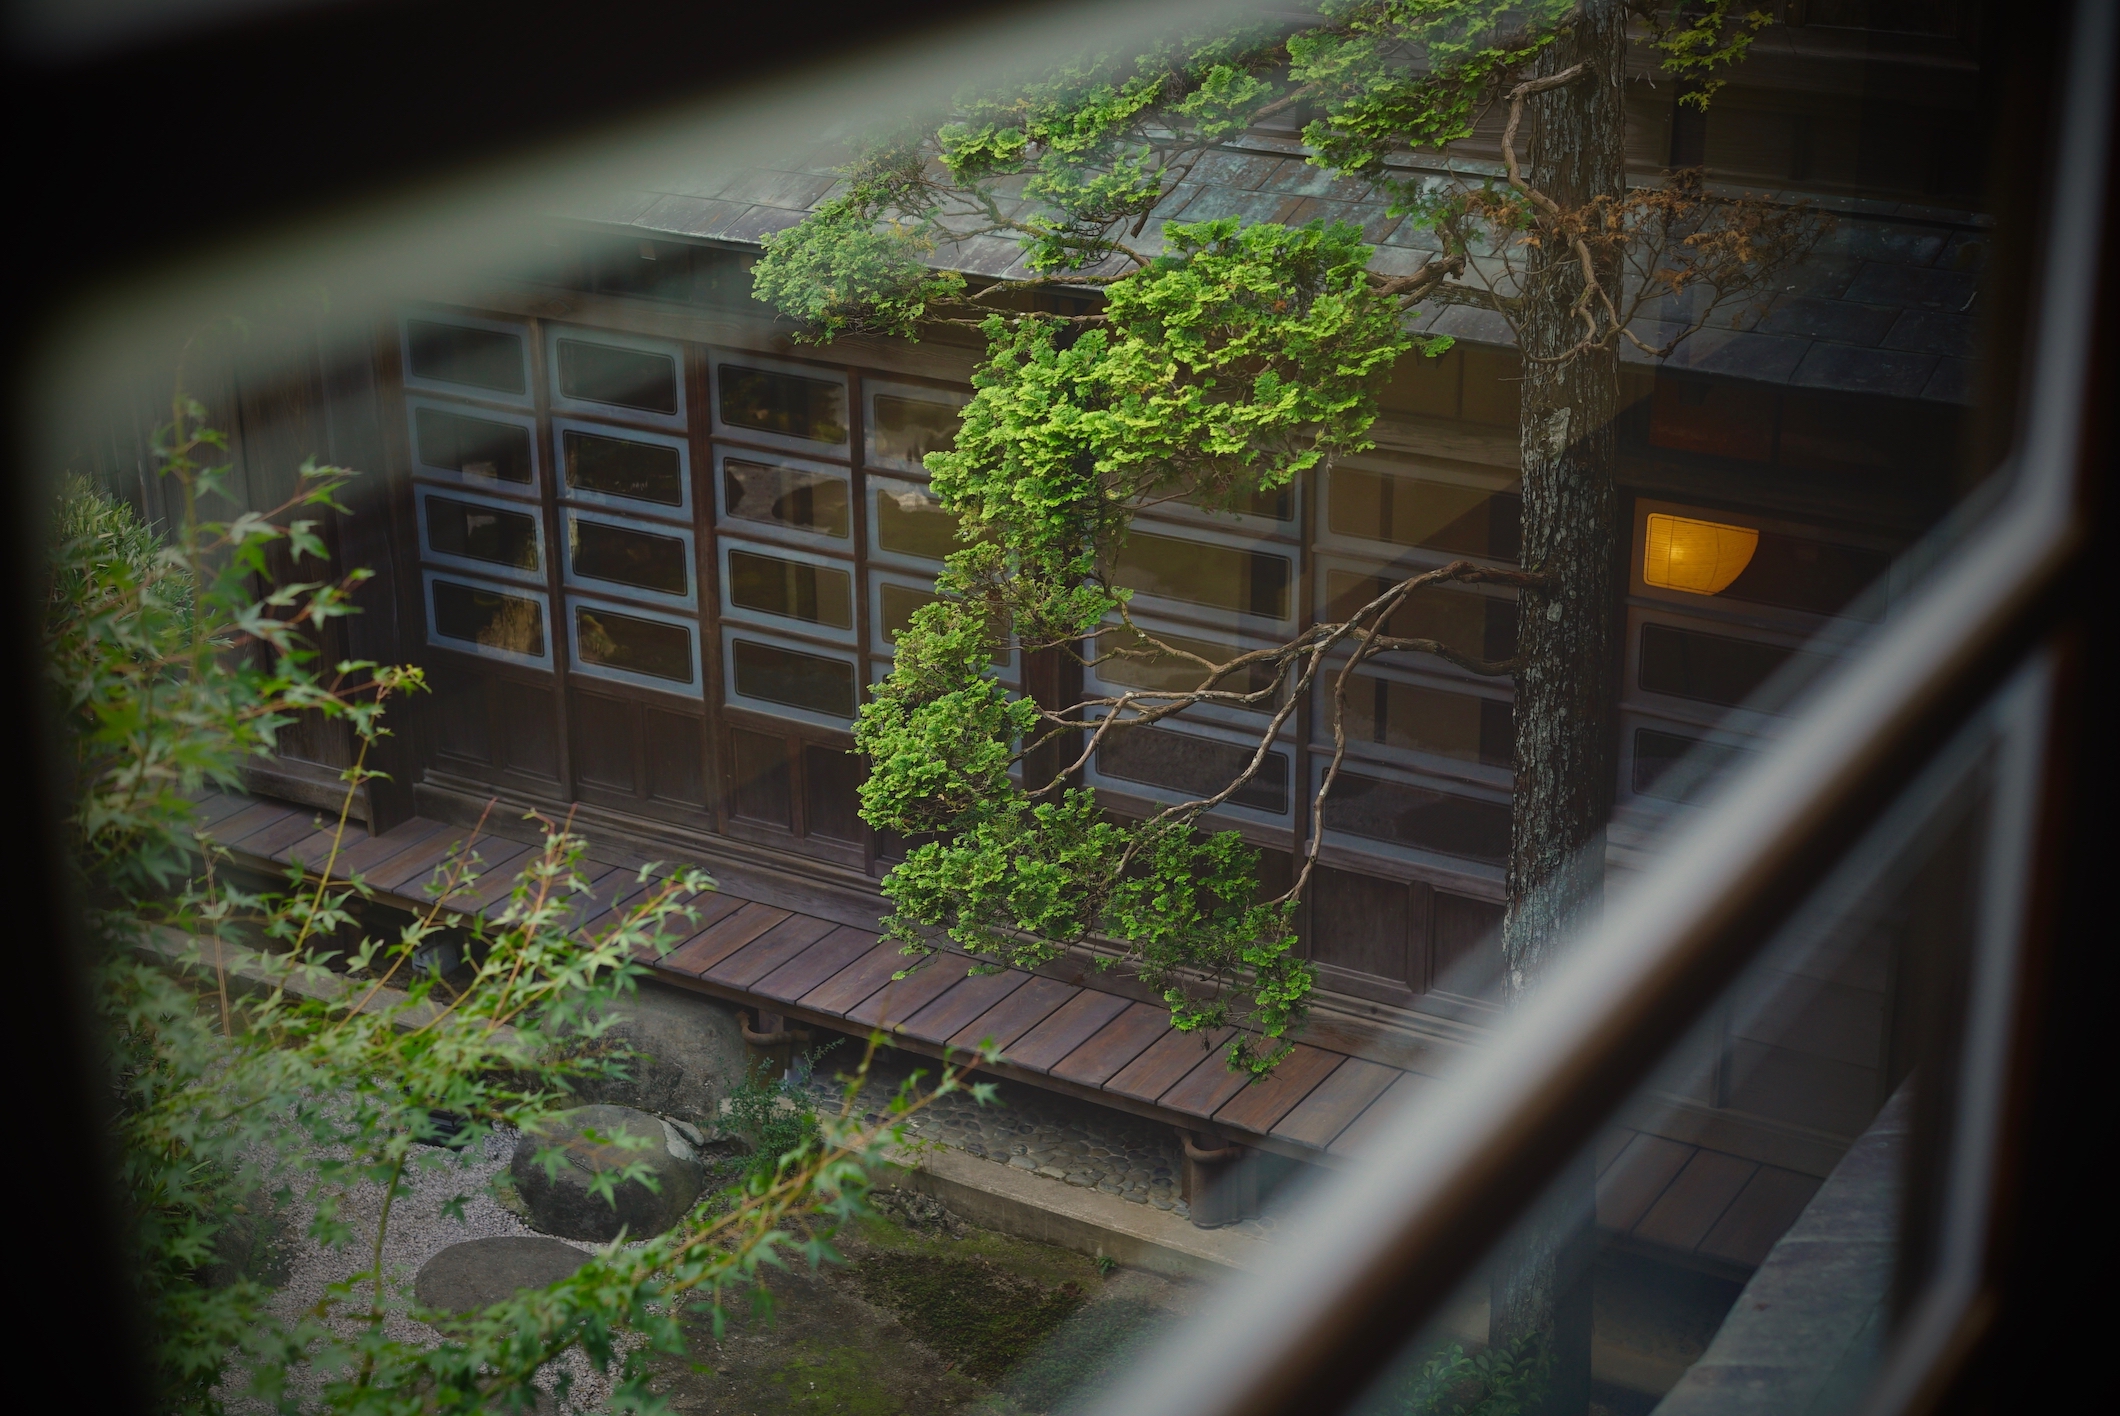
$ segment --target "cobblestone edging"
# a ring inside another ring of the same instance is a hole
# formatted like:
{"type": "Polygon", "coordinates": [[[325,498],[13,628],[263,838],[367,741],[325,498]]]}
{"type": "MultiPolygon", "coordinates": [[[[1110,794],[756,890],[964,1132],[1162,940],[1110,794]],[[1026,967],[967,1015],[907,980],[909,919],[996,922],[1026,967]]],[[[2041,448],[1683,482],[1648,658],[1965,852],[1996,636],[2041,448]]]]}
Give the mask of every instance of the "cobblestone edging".
{"type": "MultiPolygon", "coordinates": [[[[1064,1185],[1094,1190],[1187,1219],[1190,1208],[1181,1196],[1182,1150],[1174,1128],[1029,1086],[997,1082],[997,1104],[981,1106],[966,1092],[936,1100],[908,1125],[910,1136],[1064,1185]]],[[[872,1093],[887,1096],[918,1063],[910,1058],[883,1056],[871,1068],[872,1093]]],[[[837,1106],[841,1095],[833,1076],[836,1059],[827,1057],[806,1085],[819,1106],[837,1106]]],[[[1261,1239],[1270,1238],[1276,1225],[1270,1214],[1228,1226],[1237,1232],[1261,1239]]]]}

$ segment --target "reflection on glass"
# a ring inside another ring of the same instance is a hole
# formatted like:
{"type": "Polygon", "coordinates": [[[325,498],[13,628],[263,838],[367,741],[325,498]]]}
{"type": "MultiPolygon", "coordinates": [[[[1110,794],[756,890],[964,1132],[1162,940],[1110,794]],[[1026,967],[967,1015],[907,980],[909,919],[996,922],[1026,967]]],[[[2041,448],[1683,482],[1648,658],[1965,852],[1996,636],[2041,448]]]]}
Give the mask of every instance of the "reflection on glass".
{"type": "Polygon", "coordinates": [[[939,499],[925,489],[878,486],[875,500],[876,532],[879,547],[893,553],[939,562],[957,548],[958,518],[942,509],[939,499]]]}
{"type": "Polygon", "coordinates": [[[572,490],[629,498],[669,506],[684,505],[683,462],[678,448],[569,429],[563,431],[564,475],[566,486],[572,490]]]}
{"type": "Polygon", "coordinates": [[[530,513],[506,511],[432,494],[424,498],[430,546],[435,553],[477,559],[508,567],[532,571],[540,569],[535,518],[530,513]]]}
{"type": "MultiPolygon", "coordinates": [[[[1350,740],[1506,767],[1512,764],[1514,753],[1512,706],[1507,702],[1359,673],[1351,676],[1346,695],[1346,730],[1350,740]]],[[[1337,676],[1327,679],[1324,692],[1334,692],[1337,676]]]]}
{"type": "Polygon", "coordinates": [[[1759,545],[1759,532],[1752,528],[1654,512],[1646,518],[1642,577],[1647,585],[1702,595],[1716,595],[1744,572],[1759,545]]]}
{"type": "MultiPolygon", "coordinates": [[[[1209,671],[1198,663],[1151,645],[1141,633],[1121,627],[1104,629],[1095,636],[1093,651],[1098,678],[1118,687],[1160,692],[1191,692],[1201,687],[1209,671]]],[[[1154,639],[1178,651],[1221,665],[1246,651],[1234,643],[1173,634],[1159,628],[1153,631],[1154,639]]],[[[1272,666],[1260,664],[1226,677],[1214,686],[1219,691],[1248,694],[1271,688],[1278,676],[1272,666]]],[[[1272,713],[1278,694],[1249,705],[1227,705],[1247,712],[1272,713]]]]}
{"type": "Polygon", "coordinates": [[[807,377],[725,363],[719,369],[720,417],[728,425],[831,444],[845,443],[847,435],[846,396],[842,381],[807,377]]]}
{"type": "Polygon", "coordinates": [[[745,461],[731,457],[724,459],[724,494],[729,516],[818,533],[844,539],[851,535],[849,479],[844,475],[745,461]]]}
{"type": "Polygon", "coordinates": [[[517,395],[527,393],[523,342],[515,333],[414,319],[406,322],[410,373],[421,379],[517,395]]]}
{"type": "Polygon", "coordinates": [[[1509,807],[1343,770],[1327,803],[1327,823],[1331,829],[1389,843],[1499,864],[1507,859],[1510,829],[1509,807]]]}
{"type": "Polygon", "coordinates": [[[678,407],[678,369],[676,359],[666,354],[563,338],[557,341],[560,392],[568,399],[606,404],[662,414],[675,414],[678,407]]]}
{"type": "Polygon", "coordinates": [[[933,602],[939,598],[935,592],[906,586],[891,582],[883,582],[879,588],[879,606],[882,627],[885,637],[895,642],[901,633],[910,628],[913,614],[922,606],[933,602]]]}
{"type": "Polygon", "coordinates": [[[1271,553],[1149,533],[1135,529],[1115,557],[1111,572],[1114,583],[1144,593],[1249,615],[1283,620],[1291,614],[1292,565],[1288,557],[1271,553]]]}
{"type": "Polygon", "coordinates": [[[683,596],[689,588],[688,548],[683,539],[570,515],[568,522],[570,565],[577,576],[605,580],[670,595],[683,596]]]}
{"type": "Polygon", "coordinates": [[[1755,754],[1753,750],[1673,733],[1643,728],[1635,731],[1631,784],[1634,792],[1692,804],[1706,799],[1715,780],[1727,770],[1755,754]]]}
{"type": "Polygon", "coordinates": [[[733,548],[729,553],[730,600],[738,607],[847,630],[853,627],[852,578],[850,571],[733,548]]]}
{"type": "Polygon", "coordinates": [[[1741,527],[1722,528],[1754,539],[1749,555],[1726,576],[1718,576],[1712,589],[1697,589],[1694,583],[1678,583],[1669,566],[1658,567],[1658,521],[1685,526],[1714,525],[1693,519],[1651,514],[1645,527],[1644,580],[1649,585],[1715,595],[1717,599],[1740,601],[1822,615],[1848,614],[1857,619],[1874,620],[1880,616],[1875,606],[1853,604],[1864,591],[1883,577],[1890,559],[1882,552],[1787,534],[1741,527]]]}
{"type": "Polygon", "coordinates": [[[575,606],[578,649],[585,663],[687,684],[694,679],[691,631],[686,626],[644,619],[601,607],[575,606]]]}
{"type": "Polygon", "coordinates": [[[1816,671],[1828,662],[1822,656],[1793,650],[1778,645],[1650,623],[1642,628],[1640,655],[1640,684],[1644,690],[1711,703],[1737,707],[1787,662],[1803,662],[1816,671]]]}
{"type": "Polygon", "coordinates": [[[1514,494],[1340,466],[1331,472],[1328,519],[1335,534],[1512,561],[1519,557],[1521,498],[1514,494]]]}
{"type": "Polygon", "coordinates": [[[852,663],[740,638],[731,640],[731,665],[735,691],[739,696],[795,707],[839,718],[853,718],[855,707],[855,673],[852,663]]]}
{"type": "Polygon", "coordinates": [[[520,485],[529,485],[532,475],[531,434],[525,427],[420,406],[413,411],[417,461],[426,466],[454,471],[468,478],[520,485]]]}
{"type": "Polygon", "coordinates": [[[955,403],[878,392],[872,399],[871,458],[877,462],[920,467],[927,453],[952,449],[961,420],[961,408],[955,403]]]}
{"type": "Polygon", "coordinates": [[[438,636],[501,651],[541,658],[545,657],[542,606],[534,600],[488,588],[438,578],[431,584],[435,632],[438,636]]]}
{"type": "MultiPolygon", "coordinates": [[[[1105,776],[1151,785],[1197,797],[1211,796],[1223,790],[1248,764],[1255,749],[1159,728],[1137,727],[1112,731],[1097,748],[1097,770],[1105,776]]],[[[1229,799],[1233,804],[1277,815],[1288,812],[1288,756],[1282,752],[1268,752],[1256,776],[1229,799]]]]}
{"type": "MultiPolygon", "coordinates": [[[[1490,660],[1504,660],[1514,654],[1517,634],[1517,605],[1513,599],[1433,585],[1420,588],[1404,599],[1384,627],[1394,637],[1431,639],[1459,651],[1490,660]]],[[[1324,618],[1343,622],[1399,581],[1395,578],[1334,569],[1327,572],[1327,605],[1324,618]]]]}

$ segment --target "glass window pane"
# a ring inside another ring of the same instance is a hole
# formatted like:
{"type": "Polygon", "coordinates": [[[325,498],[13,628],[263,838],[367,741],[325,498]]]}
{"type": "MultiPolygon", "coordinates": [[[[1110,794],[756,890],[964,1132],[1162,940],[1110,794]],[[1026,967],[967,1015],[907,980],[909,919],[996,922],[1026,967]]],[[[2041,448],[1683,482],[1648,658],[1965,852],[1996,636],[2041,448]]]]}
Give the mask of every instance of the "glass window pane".
{"type": "Polygon", "coordinates": [[[564,338],[557,340],[560,393],[566,398],[674,415],[678,409],[678,362],[669,354],[599,344],[564,338]]]}
{"type": "MultiPolygon", "coordinates": [[[[1114,731],[1097,747],[1097,770],[1105,776],[1147,784],[1201,798],[1221,792],[1249,761],[1254,750],[1234,744],[1156,728],[1133,728],[1114,731]]],[[[1288,756],[1283,752],[1269,752],[1255,777],[1230,799],[1233,804],[1277,815],[1288,811],[1288,756]]]]}
{"type": "MultiPolygon", "coordinates": [[[[1492,660],[1508,659],[1516,650],[1517,608],[1515,600],[1433,585],[1425,586],[1409,595],[1385,624],[1386,632],[1395,637],[1432,639],[1458,650],[1492,660]]],[[[1398,578],[1340,570],[1327,571],[1327,605],[1322,618],[1342,622],[1398,582],[1398,578]]]]}
{"type": "Polygon", "coordinates": [[[885,637],[895,642],[901,633],[910,627],[912,615],[917,609],[939,598],[936,593],[890,582],[882,582],[878,587],[881,623],[885,637]]]}
{"type": "MultiPolygon", "coordinates": [[[[1199,688],[1209,672],[1198,664],[1150,645],[1143,635],[1125,628],[1107,628],[1095,637],[1093,651],[1096,677],[1115,687],[1162,692],[1187,692],[1199,688]]],[[[1151,632],[1160,644],[1222,664],[1246,651],[1236,644],[1174,634],[1156,628],[1151,632]]],[[[1223,679],[1216,687],[1223,692],[1248,693],[1269,689],[1278,677],[1272,666],[1258,665],[1223,679]]],[[[1229,705],[1246,712],[1271,713],[1275,700],[1263,699],[1255,705],[1229,705]]]]}
{"type": "Polygon", "coordinates": [[[875,502],[877,543],[884,551],[939,562],[957,548],[958,518],[942,509],[939,499],[925,489],[878,487],[875,502]]]}
{"type": "Polygon", "coordinates": [[[1428,481],[1381,472],[1342,467],[1331,472],[1328,516],[1332,531],[1336,534],[1512,561],[1519,556],[1521,499],[1514,494],[1428,481]]]}
{"type": "Polygon", "coordinates": [[[725,503],[729,516],[846,539],[851,531],[849,478],[841,475],[729,458],[723,461],[725,503]]]}
{"type": "Polygon", "coordinates": [[[411,373],[417,378],[518,395],[528,393],[522,337],[515,333],[417,319],[407,321],[407,348],[411,373]]]}
{"type": "MultiPolygon", "coordinates": [[[[1513,714],[1508,702],[1357,673],[1351,677],[1347,692],[1346,728],[1350,740],[1506,767],[1514,760],[1513,714]]],[[[1334,675],[1325,682],[1324,692],[1333,693],[1337,679],[1334,675]]]]}
{"type": "MultiPolygon", "coordinates": [[[[1850,603],[1884,575],[1890,559],[1881,552],[1762,530],[1750,563],[1718,596],[1824,615],[1849,613],[1850,603]]],[[[1864,607],[1855,617],[1877,619],[1877,611],[1864,607]]]]}
{"type": "Polygon", "coordinates": [[[1327,801],[1325,820],[1328,829],[1395,844],[1499,864],[1507,860],[1510,830],[1509,807],[1342,770],[1327,801]]]}
{"type": "Polygon", "coordinates": [[[644,619],[600,607],[575,606],[578,651],[585,663],[689,684],[694,679],[691,631],[686,626],[644,619]]]}
{"type": "Polygon", "coordinates": [[[1751,749],[1709,742],[1690,736],[1643,728],[1635,731],[1631,782],[1634,792],[1692,804],[1706,799],[1717,779],[1755,753],[1751,749]]]}
{"type": "Polygon", "coordinates": [[[491,589],[438,578],[431,584],[435,633],[439,636],[502,651],[545,658],[543,608],[537,601],[491,589]]]}
{"type": "Polygon", "coordinates": [[[842,381],[813,378],[731,364],[720,365],[718,381],[722,421],[729,425],[826,443],[845,443],[847,435],[846,394],[842,381]]]}
{"type": "Polygon", "coordinates": [[[1287,557],[1254,550],[1135,531],[1116,555],[1111,572],[1114,582],[1146,594],[1272,619],[1286,619],[1291,611],[1291,562],[1287,557]]]}
{"type": "Polygon", "coordinates": [[[424,498],[431,551],[441,554],[463,556],[523,570],[540,570],[536,523],[532,513],[502,510],[432,494],[424,498]]]}
{"type": "Polygon", "coordinates": [[[1640,683],[1643,690],[1728,706],[1740,705],[1783,665],[1792,661],[1808,662],[1811,671],[1803,675],[1807,681],[1829,662],[1822,657],[1773,644],[1652,624],[1642,628],[1640,656],[1640,683]]]}
{"type": "Polygon", "coordinates": [[[855,672],[852,663],[740,638],[731,640],[731,662],[735,693],[741,696],[851,719],[855,710],[855,672]]]}
{"type": "Polygon", "coordinates": [[[575,575],[630,585],[664,594],[684,596],[689,590],[689,548],[683,539],[571,516],[568,520],[570,563],[575,575]]]}
{"type": "Polygon", "coordinates": [[[422,406],[414,409],[415,458],[425,466],[455,471],[464,477],[525,486],[532,480],[531,434],[529,428],[422,406]]]}
{"type": "Polygon", "coordinates": [[[683,462],[678,448],[568,429],[563,431],[564,477],[568,489],[629,498],[669,506],[684,505],[683,462]]]}
{"type": "Polygon", "coordinates": [[[738,607],[843,629],[853,628],[852,579],[849,571],[732,548],[729,552],[730,599],[738,607]]]}
{"type": "Polygon", "coordinates": [[[961,408],[955,403],[878,392],[872,399],[871,460],[920,467],[927,452],[951,450],[961,419],[961,408]]]}

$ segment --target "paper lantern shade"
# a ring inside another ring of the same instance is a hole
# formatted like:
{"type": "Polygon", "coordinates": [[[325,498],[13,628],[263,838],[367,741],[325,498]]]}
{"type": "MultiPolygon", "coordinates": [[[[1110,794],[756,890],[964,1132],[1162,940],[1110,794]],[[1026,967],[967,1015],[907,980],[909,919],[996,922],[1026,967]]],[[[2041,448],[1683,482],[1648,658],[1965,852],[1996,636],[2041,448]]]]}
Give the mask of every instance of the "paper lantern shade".
{"type": "Polygon", "coordinates": [[[1643,577],[1648,586],[1703,595],[1719,594],[1743,573],[1757,549],[1759,533],[1756,529],[1654,512],[1647,517],[1643,577]]]}

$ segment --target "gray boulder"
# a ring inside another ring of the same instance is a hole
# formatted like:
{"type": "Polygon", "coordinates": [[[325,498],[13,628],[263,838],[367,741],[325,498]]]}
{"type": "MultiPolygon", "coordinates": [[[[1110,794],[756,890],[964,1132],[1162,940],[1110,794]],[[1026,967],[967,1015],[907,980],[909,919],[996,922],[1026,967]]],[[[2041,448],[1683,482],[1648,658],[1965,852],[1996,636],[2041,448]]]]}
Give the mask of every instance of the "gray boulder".
{"type": "Polygon", "coordinates": [[[571,1275],[592,1257],[556,1239],[525,1236],[501,1236],[461,1242],[439,1252],[417,1271],[414,1288],[416,1300],[424,1307],[455,1313],[473,1312],[509,1298],[524,1288],[542,1288],[571,1275]]]}
{"type": "Polygon", "coordinates": [[[596,1050],[635,1053],[625,1064],[630,1075],[625,1080],[583,1076],[572,1083],[575,1094],[582,1102],[618,1105],[685,1119],[703,1128],[712,1129],[722,1100],[746,1078],[747,1055],[737,1014],[728,1004],[644,980],[636,993],[614,1004],[612,1025],[595,1043],[596,1050]]]}
{"type": "Polygon", "coordinates": [[[633,1108],[599,1104],[554,1114],[538,1132],[522,1136],[511,1160],[510,1175],[532,1228],[567,1238],[607,1243],[624,1229],[629,1238],[640,1239],[669,1230],[698,1199],[704,1181],[696,1144],[675,1124],[633,1108]],[[656,1180],[654,1188],[632,1179],[615,1188],[615,1202],[589,1189],[595,1176],[637,1163],[645,1165],[656,1180]],[[555,1147],[564,1150],[564,1160],[550,1173],[537,1153],[555,1147]],[[640,1139],[647,1144],[633,1149],[617,1143],[620,1132],[640,1139]],[[592,1140],[589,1133],[608,1139],[592,1140]]]}

